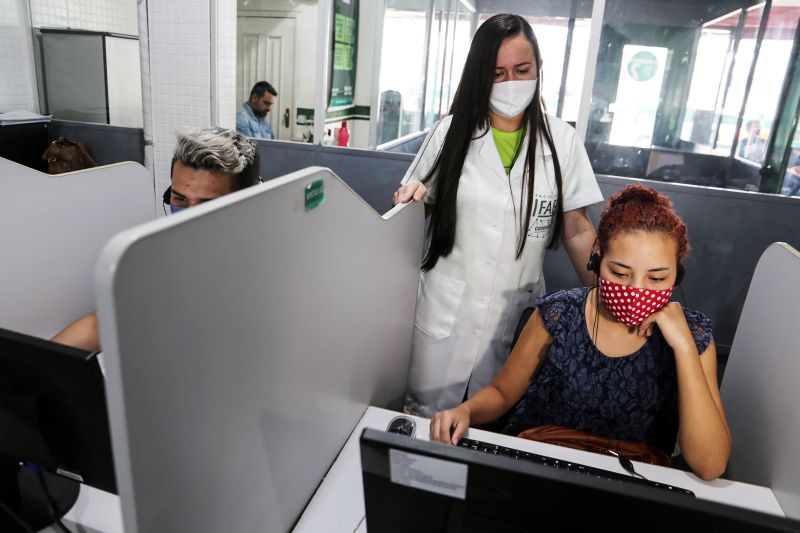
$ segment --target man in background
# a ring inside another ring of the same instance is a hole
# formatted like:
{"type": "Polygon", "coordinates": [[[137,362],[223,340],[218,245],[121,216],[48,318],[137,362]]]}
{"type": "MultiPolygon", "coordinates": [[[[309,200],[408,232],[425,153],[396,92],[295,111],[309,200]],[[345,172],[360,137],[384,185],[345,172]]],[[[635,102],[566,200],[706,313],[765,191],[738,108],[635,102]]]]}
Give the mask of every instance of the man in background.
{"type": "Polygon", "coordinates": [[[746,127],[748,134],[745,138],[740,141],[739,146],[739,156],[743,158],[757,163],[762,165],[766,150],[766,140],[761,137],[761,125],[759,120],[751,120],[747,122],[746,127]]]}
{"type": "Polygon", "coordinates": [[[788,196],[800,196],[800,148],[792,148],[784,178],[781,191],[781,194],[788,196]]]}
{"type": "Polygon", "coordinates": [[[274,102],[277,93],[273,86],[265,81],[259,81],[252,88],[248,101],[243,103],[237,112],[236,121],[236,128],[237,132],[248,137],[267,139],[273,139],[274,136],[271,124],[266,118],[274,102]]]}

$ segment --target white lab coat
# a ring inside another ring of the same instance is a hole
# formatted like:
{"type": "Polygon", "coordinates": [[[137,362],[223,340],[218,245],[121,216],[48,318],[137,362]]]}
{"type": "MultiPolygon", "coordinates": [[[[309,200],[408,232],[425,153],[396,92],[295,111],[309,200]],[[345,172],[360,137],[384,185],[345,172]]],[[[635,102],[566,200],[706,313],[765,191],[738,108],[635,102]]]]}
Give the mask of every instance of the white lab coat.
{"type": "MultiPolygon", "coordinates": [[[[425,416],[459,405],[468,390],[469,397],[491,382],[507,358],[521,312],[545,292],[543,261],[556,211],[557,193],[551,151],[543,138],[538,141],[534,191],[535,204],[527,240],[521,259],[515,259],[518,227],[515,212],[520,213],[521,183],[529,134],[523,141],[520,154],[508,176],[505,172],[492,135],[489,131],[471,143],[464,163],[457,196],[457,222],[453,251],[446,257],[440,257],[432,271],[421,273],[418,294],[406,406],[411,412],[425,416]]],[[[603,201],[583,144],[571,126],[553,116],[548,118],[562,171],[564,212],[603,201]]],[[[423,179],[431,167],[442,145],[452,117],[448,115],[433,127],[403,180],[423,179]]],[[[429,195],[425,202],[436,202],[433,180],[428,183],[429,195]]]]}

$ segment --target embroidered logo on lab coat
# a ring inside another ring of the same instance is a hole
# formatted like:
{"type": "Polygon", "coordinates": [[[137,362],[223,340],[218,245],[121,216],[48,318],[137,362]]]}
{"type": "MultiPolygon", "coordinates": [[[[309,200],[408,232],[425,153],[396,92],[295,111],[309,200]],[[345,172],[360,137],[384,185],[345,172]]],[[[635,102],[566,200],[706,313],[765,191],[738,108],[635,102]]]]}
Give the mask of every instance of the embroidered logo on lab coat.
{"type": "Polygon", "coordinates": [[[557,211],[557,194],[547,194],[535,193],[531,222],[528,233],[528,238],[539,239],[544,239],[549,237],[550,231],[553,225],[557,211]]]}

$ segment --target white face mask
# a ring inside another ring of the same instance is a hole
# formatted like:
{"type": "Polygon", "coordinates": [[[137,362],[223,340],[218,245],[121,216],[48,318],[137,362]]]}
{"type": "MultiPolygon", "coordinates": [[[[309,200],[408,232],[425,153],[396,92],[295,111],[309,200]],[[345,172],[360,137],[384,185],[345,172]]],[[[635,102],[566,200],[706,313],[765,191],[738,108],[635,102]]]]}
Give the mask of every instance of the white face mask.
{"type": "Polygon", "coordinates": [[[533,99],[536,90],[537,80],[515,80],[496,83],[494,84],[491,92],[489,106],[491,111],[500,116],[506,118],[511,118],[519,115],[526,109],[533,99]]]}

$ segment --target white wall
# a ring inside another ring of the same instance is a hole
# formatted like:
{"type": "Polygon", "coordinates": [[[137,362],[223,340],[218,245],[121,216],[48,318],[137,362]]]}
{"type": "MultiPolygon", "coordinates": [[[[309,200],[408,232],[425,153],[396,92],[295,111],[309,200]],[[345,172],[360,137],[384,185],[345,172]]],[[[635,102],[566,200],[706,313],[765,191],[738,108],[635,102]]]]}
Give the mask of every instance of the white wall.
{"type": "Polygon", "coordinates": [[[215,115],[211,117],[215,125],[235,130],[237,104],[236,99],[236,57],[237,49],[236,36],[237,9],[236,0],[212,0],[212,6],[215,11],[213,18],[214,30],[212,51],[215,64],[214,73],[214,85],[216,92],[216,102],[215,115]]]}
{"type": "Polygon", "coordinates": [[[235,127],[235,106],[232,99],[235,91],[235,0],[147,0],[148,37],[149,46],[150,86],[153,150],[153,166],[157,211],[162,215],[161,194],[170,184],[170,166],[178,130],[208,127],[215,122],[225,127],[235,127]]]}
{"type": "Polygon", "coordinates": [[[33,27],[38,28],[64,28],[111,32],[129,35],[138,35],[138,21],[136,0],[31,0],[31,16],[33,27]]]}
{"type": "MultiPolygon", "coordinates": [[[[357,69],[354,98],[354,104],[360,106],[370,106],[371,102],[373,86],[373,75],[377,59],[375,54],[380,44],[377,40],[376,29],[379,24],[377,18],[382,11],[378,9],[378,2],[366,0],[362,0],[359,4],[357,69]]],[[[347,125],[350,132],[350,146],[361,148],[369,147],[369,120],[350,120],[347,125]]],[[[370,113],[377,111],[370,109],[370,113]]]]}
{"type": "Polygon", "coordinates": [[[149,31],[150,69],[154,156],[154,172],[156,196],[170,185],[170,164],[175,144],[175,135],[178,130],[190,127],[208,127],[211,123],[211,58],[209,53],[211,37],[211,18],[209,0],[147,0],[147,12],[149,31]]]}
{"type": "Polygon", "coordinates": [[[295,36],[296,41],[295,52],[295,107],[314,109],[314,96],[317,75],[322,73],[318,72],[316,55],[317,43],[317,6],[300,5],[297,10],[296,29],[295,36]]]}
{"type": "Polygon", "coordinates": [[[26,6],[28,0],[0,0],[0,74],[0,113],[10,111],[19,110],[38,111],[38,104],[36,96],[36,89],[35,72],[33,66],[30,31],[26,6]]]}

